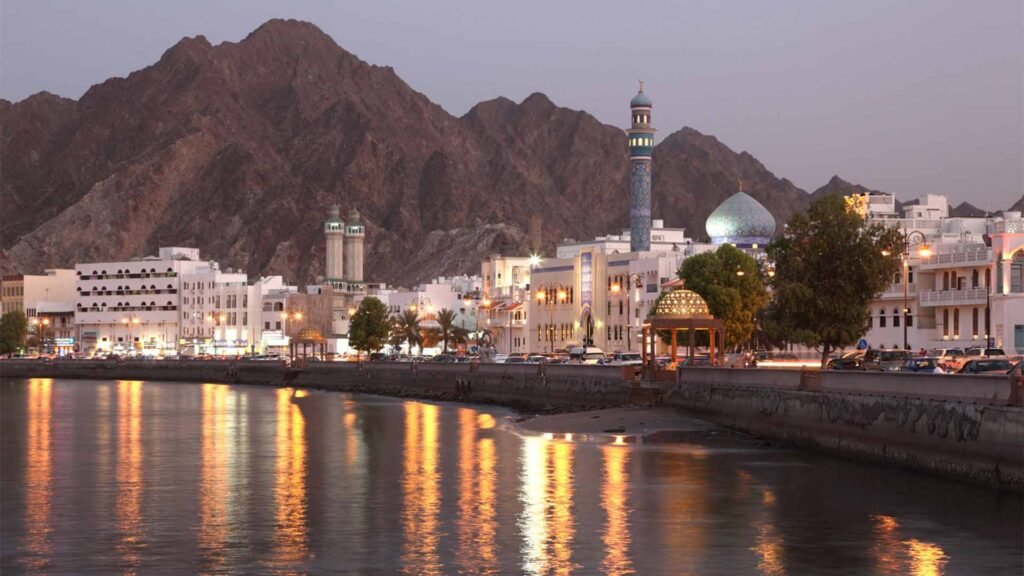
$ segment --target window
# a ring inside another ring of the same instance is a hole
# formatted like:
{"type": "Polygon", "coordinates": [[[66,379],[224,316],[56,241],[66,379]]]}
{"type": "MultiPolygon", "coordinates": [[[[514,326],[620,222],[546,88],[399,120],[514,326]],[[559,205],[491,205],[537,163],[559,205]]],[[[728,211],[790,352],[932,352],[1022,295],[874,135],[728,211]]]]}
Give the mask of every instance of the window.
{"type": "Polygon", "coordinates": [[[913,267],[908,267],[908,282],[910,283],[914,283],[914,272],[913,267]]]}
{"type": "Polygon", "coordinates": [[[879,327],[881,328],[885,328],[886,326],[886,320],[885,311],[886,310],[882,309],[879,314],[879,327]]]}
{"type": "Polygon", "coordinates": [[[979,273],[977,269],[976,269],[972,271],[972,288],[978,288],[980,279],[979,273]]]}
{"type": "Polygon", "coordinates": [[[948,290],[950,286],[950,282],[949,273],[944,271],[943,276],[943,290],[948,290]]]}
{"type": "MultiPolygon", "coordinates": [[[[979,333],[979,308],[972,308],[972,336],[976,337],[979,333]]],[[[975,271],[975,278],[977,277],[977,273],[975,271]]]]}
{"type": "Polygon", "coordinates": [[[269,321],[265,321],[264,324],[264,330],[270,330],[270,323],[269,321]]]}
{"type": "Polygon", "coordinates": [[[959,328],[959,309],[955,308],[953,311],[953,334],[954,338],[958,338],[960,333],[959,328]]]}
{"type": "Polygon", "coordinates": [[[948,337],[949,335],[949,310],[944,308],[943,313],[943,336],[948,337]]]}
{"type": "Polygon", "coordinates": [[[280,321],[276,321],[275,324],[275,330],[280,330],[281,328],[281,323],[280,321]]]}
{"type": "Polygon", "coordinates": [[[906,326],[909,327],[913,327],[913,316],[912,314],[909,310],[906,317],[906,326]]]}

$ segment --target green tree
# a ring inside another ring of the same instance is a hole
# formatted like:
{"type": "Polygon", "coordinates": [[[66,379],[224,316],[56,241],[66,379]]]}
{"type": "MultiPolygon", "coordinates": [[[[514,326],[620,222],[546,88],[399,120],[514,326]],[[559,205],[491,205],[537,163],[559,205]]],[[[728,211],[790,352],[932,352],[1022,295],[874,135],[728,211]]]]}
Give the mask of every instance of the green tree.
{"type": "Polygon", "coordinates": [[[359,307],[350,319],[349,338],[350,345],[359,352],[374,352],[380,350],[387,343],[391,330],[391,319],[386,305],[375,297],[367,297],[360,303],[359,307]]]}
{"type": "Polygon", "coordinates": [[[443,307],[437,314],[437,320],[440,340],[443,346],[443,354],[448,352],[449,343],[454,341],[458,327],[455,325],[456,315],[454,311],[443,307]]]}
{"type": "Polygon", "coordinates": [[[27,319],[23,312],[15,310],[4,314],[0,319],[0,354],[11,354],[19,351],[24,344],[27,333],[28,324],[27,319]]]}
{"type": "Polygon", "coordinates": [[[821,353],[821,362],[824,367],[830,353],[839,348],[852,345],[866,332],[870,313],[867,305],[884,291],[900,268],[904,238],[898,229],[878,224],[869,224],[855,211],[848,209],[843,198],[834,195],[815,200],[807,212],[794,215],[787,226],[786,234],[771,243],[767,249],[768,257],[775,263],[775,274],[772,279],[773,295],[765,315],[765,328],[776,338],[816,347],[821,353]]]}
{"type": "Polygon", "coordinates": [[[725,347],[735,349],[749,341],[755,329],[758,312],[767,303],[767,295],[758,263],[753,257],[731,245],[723,245],[714,252],[704,253],[685,259],[678,272],[678,277],[685,281],[685,288],[698,294],[707,302],[709,310],[713,316],[722,320],[725,325],[725,347]]]}
{"type": "Polygon", "coordinates": [[[417,312],[413,310],[404,310],[395,318],[392,330],[393,335],[399,346],[403,343],[408,342],[411,354],[413,346],[419,346],[421,354],[423,345],[421,332],[420,319],[417,312]]]}

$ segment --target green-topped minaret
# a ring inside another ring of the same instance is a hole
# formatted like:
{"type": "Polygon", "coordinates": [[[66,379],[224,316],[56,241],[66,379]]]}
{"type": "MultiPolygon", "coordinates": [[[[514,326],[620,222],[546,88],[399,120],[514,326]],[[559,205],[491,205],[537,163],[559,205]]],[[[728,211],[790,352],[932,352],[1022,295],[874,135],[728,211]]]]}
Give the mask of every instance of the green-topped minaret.
{"type": "Polygon", "coordinates": [[[649,97],[644,93],[642,80],[638,92],[630,102],[631,112],[631,128],[627,130],[631,164],[630,173],[630,226],[631,252],[649,251],[652,221],[651,216],[651,172],[655,130],[651,125],[651,112],[653,105],[649,97]]]}

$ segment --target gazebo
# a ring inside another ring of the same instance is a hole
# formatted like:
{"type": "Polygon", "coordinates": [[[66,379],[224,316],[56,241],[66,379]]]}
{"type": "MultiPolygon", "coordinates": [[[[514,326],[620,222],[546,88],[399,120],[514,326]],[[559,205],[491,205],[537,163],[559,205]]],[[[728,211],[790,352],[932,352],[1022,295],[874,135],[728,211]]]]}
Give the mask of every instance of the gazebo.
{"type": "Polygon", "coordinates": [[[305,359],[308,355],[307,350],[311,347],[314,355],[319,354],[321,359],[326,358],[326,340],[323,336],[320,331],[315,328],[307,326],[301,329],[298,334],[290,343],[290,358],[293,360],[297,357],[300,346],[302,351],[301,358],[305,359]]]}
{"type": "Polygon", "coordinates": [[[675,280],[661,286],[669,291],[664,294],[653,313],[644,322],[642,326],[643,341],[642,358],[644,366],[656,367],[655,354],[658,332],[667,331],[671,333],[671,354],[672,362],[676,361],[678,344],[678,332],[683,331],[687,332],[687,357],[692,365],[695,349],[695,336],[698,331],[709,331],[709,353],[711,365],[716,365],[716,349],[720,348],[721,336],[724,329],[724,322],[712,316],[704,299],[693,291],[684,289],[682,280],[675,280]]]}

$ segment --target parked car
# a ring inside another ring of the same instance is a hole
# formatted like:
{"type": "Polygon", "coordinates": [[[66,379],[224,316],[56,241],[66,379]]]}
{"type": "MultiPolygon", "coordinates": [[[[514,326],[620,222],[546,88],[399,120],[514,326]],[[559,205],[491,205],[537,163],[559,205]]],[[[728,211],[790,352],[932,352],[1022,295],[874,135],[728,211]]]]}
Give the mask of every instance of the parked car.
{"type": "Polygon", "coordinates": [[[1013,366],[1008,360],[1002,359],[972,359],[965,362],[963,366],[956,372],[959,374],[1004,374],[1009,373],[1013,366]]]}
{"type": "Polygon", "coordinates": [[[641,365],[642,363],[641,353],[625,352],[614,352],[611,358],[611,363],[615,365],[641,365]]]}
{"type": "Polygon", "coordinates": [[[862,370],[862,363],[866,351],[862,350],[858,350],[845,353],[835,358],[830,359],[826,365],[826,369],[837,370],[862,370]]]}
{"type": "Polygon", "coordinates": [[[527,364],[527,359],[521,356],[515,355],[517,356],[509,356],[505,359],[503,363],[508,364],[527,364]]]}
{"type": "Polygon", "coordinates": [[[944,373],[946,372],[938,357],[914,357],[905,360],[900,370],[901,372],[924,373],[944,373]]]}
{"type": "Polygon", "coordinates": [[[505,363],[509,356],[508,354],[504,354],[500,353],[494,355],[493,360],[494,363],[505,363]]]}
{"type": "Polygon", "coordinates": [[[570,349],[569,354],[571,360],[586,364],[596,364],[604,360],[605,354],[600,348],[590,346],[586,347],[575,347],[570,349]]]}
{"type": "Polygon", "coordinates": [[[680,357],[677,363],[677,366],[699,367],[707,367],[711,366],[710,356],[705,354],[697,355],[691,357],[680,357]]]}
{"type": "Polygon", "coordinates": [[[456,361],[454,355],[448,354],[439,354],[435,356],[429,361],[435,363],[453,363],[456,361]]]}
{"type": "Polygon", "coordinates": [[[541,364],[548,363],[549,360],[548,357],[540,354],[534,354],[527,357],[527,363],[536,364],[541,364]]]}
{"type": "Polygon", "coordinates": [[[862,369],[869,371],[885,371],[892,372],[899,371],[906,360],[912,358],[912,352],[908,350],[890,349],[869,349],[865,354],[862,363],[862,369]]]}

